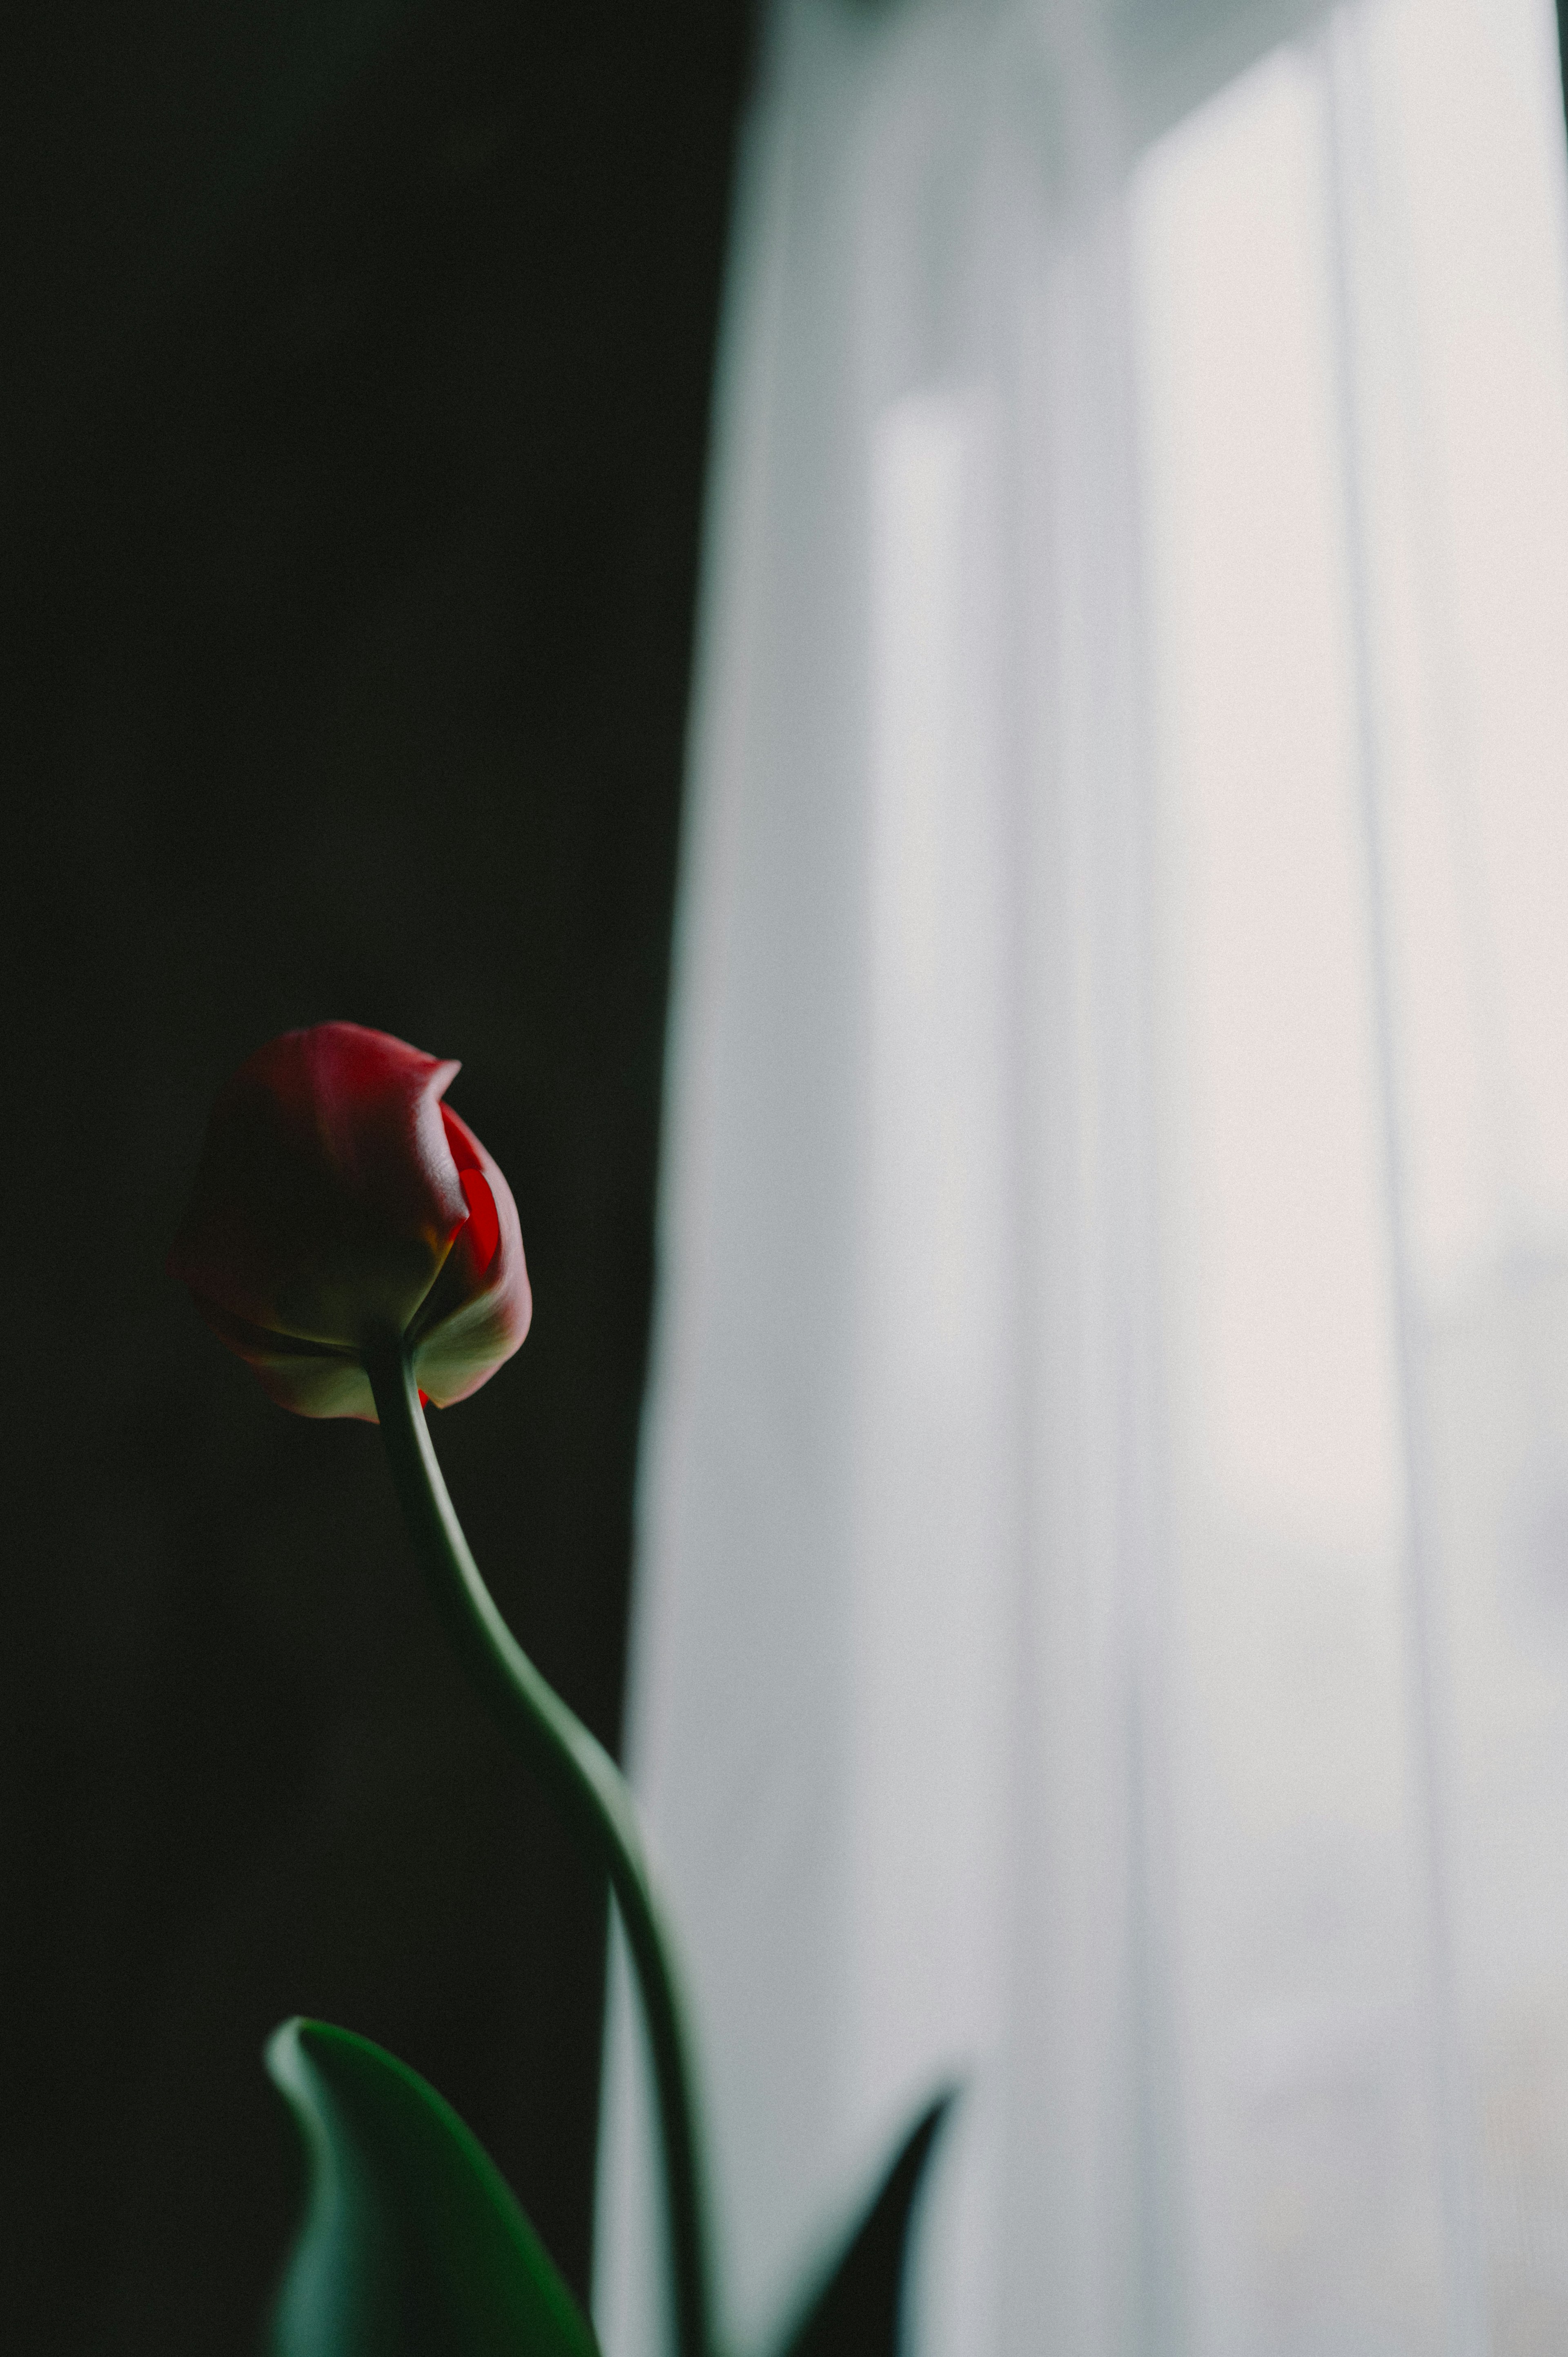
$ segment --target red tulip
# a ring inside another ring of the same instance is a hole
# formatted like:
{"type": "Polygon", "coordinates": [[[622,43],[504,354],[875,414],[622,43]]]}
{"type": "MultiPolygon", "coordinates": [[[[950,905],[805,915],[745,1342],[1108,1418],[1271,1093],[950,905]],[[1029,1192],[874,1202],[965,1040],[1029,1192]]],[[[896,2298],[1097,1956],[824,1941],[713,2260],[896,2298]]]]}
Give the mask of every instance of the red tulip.
{"type": "Polygon", "coordinates": [[[284,1034],[249,1058],[220,1093],[211,1113],[192,1199],[167,1263],[218,1336],[247,1361],[280,1405],[307,1415],[376,1417],[363,1361],[367,1351],[405,1339],[422,1392],[443,1406],[474,1393],[523,1341],[532,1308],[516,1205],[497,1164],[441,1096],[458,1070],[382,1033],[341,1022],[284,1034]]]}

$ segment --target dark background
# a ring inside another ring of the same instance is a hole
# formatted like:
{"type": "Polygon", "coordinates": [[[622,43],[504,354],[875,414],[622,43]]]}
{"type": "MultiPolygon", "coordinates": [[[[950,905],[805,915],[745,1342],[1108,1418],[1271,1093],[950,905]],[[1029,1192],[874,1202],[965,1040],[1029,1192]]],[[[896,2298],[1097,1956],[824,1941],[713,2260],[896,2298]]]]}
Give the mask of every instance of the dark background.
{"type": "Polygon", "coordinates": [[[0,491],[10,1088],[8,1555],[0,1599],[0,2332],[19,2352],[251,2351],[294,2217],[294,2147],[259,2063],[266,2032],[302,2009],[383,2040],[435,2081],[486,2141],[575,2284],[586,2288],[600,2031],[605,1902],[460,1684],[412,1569],[372,1429],[291,1419],[222,1351],[163,1272],[213,1092],[244,1054],[283,1028],[343,1016],[464,1060],[450,1098],[496,1155],[518,1198],[537,1303],[526,1349],[476,1400],[434,1422],[452,1491],[504,1610],[545,1671],[606,1740],[619,1729],[633,1460],[646,1348],[668,943],[707,404],[736,121],[747,68],[744,0],[398,5],[392,0],[65,0],[5,34],[0,491]]]}

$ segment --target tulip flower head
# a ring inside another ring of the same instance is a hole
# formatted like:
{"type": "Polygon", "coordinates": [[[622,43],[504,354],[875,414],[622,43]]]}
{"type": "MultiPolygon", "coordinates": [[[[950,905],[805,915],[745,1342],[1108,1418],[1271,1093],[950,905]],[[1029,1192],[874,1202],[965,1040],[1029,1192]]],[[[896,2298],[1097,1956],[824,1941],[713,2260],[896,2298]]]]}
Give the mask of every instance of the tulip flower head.
{"type": "Polygon", "coordinates": [[[189,1207],[167,1261],[170,1273],[188,1286],[199,1313],[281,1405],[305,1415],[376,1417],[364,1354],[403,1340],[423,1393],[442,1406],[470,1395],[521,1346],[532,1308],[518,1216],[510,1188],[491,1157],[442,1097],[460,1066],[435,1059],[386,1034],[342,1022],[283,1034],[251,1056],[219,1095],[210,1117],[189,1207]]]}

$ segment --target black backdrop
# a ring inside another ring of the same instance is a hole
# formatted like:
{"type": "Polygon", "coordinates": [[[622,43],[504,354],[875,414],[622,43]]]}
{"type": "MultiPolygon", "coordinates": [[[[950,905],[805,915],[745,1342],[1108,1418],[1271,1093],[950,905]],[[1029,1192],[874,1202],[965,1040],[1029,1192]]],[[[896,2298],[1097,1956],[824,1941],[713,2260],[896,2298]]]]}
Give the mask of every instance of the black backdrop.
{"type": "Polygon", "coordinates": [[[0,1593],[1,2335],[20,2352],[251,2350],[293,2215],[294,2152],[258,2061],[267,2029],[306,2009],[380,2038],[431,2077],[481,2134],[577,2286],[588,2271],[605,1904],[450,1668],[402,1541],[373,1431],[285,1416],[219,1348],[162,1271],[213,1090],[248,1050],[284,1027],[347,1016],[465,1061],[451,1099],[499,1157],[519,1200],[537,1305],[525,1351],[474,1402],[435,1420],[450,1485],[502,1606],[549,1675],[612,1743],[619,1721],[633,1457],[646,1347],[667,955],[709,379],[746,19],[741,1],[291,0],[59,0],[4,36],[4,414],[0,436],[10,1092],[8,1562],[0,1593]]]}

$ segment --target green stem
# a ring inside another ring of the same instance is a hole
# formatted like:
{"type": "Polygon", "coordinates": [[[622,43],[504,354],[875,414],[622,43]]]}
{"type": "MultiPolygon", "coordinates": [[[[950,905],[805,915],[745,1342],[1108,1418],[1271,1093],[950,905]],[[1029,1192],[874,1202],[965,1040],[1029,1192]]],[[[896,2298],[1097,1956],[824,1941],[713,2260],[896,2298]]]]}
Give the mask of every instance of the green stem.
{"type": "Polygon", "coordinates": [[[679,2357],[713,2357],[708,2255],[691,2083],[675,1986],[628,1785],[609,1756],[545,1681],[510,1632],[473,1560],[436,1462],[410,1362],[401,1346],[369,1355],[366,1363],[398,1495],[422,1568],[460,1661],[514,1745],[548,1788],[593,1863],[607,1872],[618,1902],[639,1986],[652,2059],[663,2147],[679,2357]]]}

